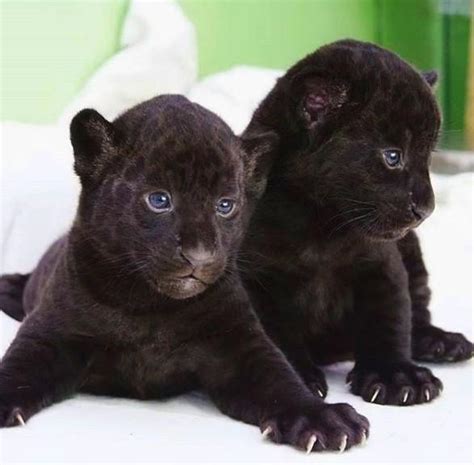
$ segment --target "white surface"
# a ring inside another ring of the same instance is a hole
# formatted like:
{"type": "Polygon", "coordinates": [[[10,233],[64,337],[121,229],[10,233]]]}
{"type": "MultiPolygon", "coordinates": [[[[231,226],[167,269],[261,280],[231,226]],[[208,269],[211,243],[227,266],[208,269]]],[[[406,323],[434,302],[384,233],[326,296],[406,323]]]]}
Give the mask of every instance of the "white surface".
{"type": "Polygon", "coordinates": [[[226,121],[238,135],[242,132],[250,121],[251,116],[261,100],[275,84],[278,77],[282,75],[283,71],[256,68],[249,66],[237,66],[227,71],[215,74],[205,79],[193,86],[188,95],[191,100],[201,104],[217,114],[226,121]]]}
{"type": "MultiPolygon", "coordinates": [[[[369,404],[350,394],[343,382],[351,364],[343,364],[328,368],[329,402],[348,402],[371,420],[371,436],[365,448],[356,448],[343,455],[329,453],[307,456],[286,446],[277,446],[262,440],[257,428],[234,421],[221,414],[200,394],[192,394],[164,402],[151,402],[79,396],[48,408],[32,418],[25,427],[0,431],[0,463],[35,462],[47,463],[68,462],[189,462],[215,463],[242,462],[319,463],[323,462],[420,463],[447,462],[472,462],[472,431],[473,363],[468,362],[450,366],[433,366],[434,371],[444,382],[445,388],[442,397],[430,404],[408,408],[386,407],[369,404]]],[[[1,272],[30,271],[49,243],[66,230],[73,216],[77,198],[78,184],[72,173],[72,158],[66,129],[60,124],[55,128],[10,123],[2,125],[1,208],[1,272]]],[[[447,329],[462,331],[472,339],[472,227],[473,176],[468,174],[448,178],[437,176],[434,180],[438,203],[437,210],[420,230],[434,294],[432,308],[435,322],[447,329]]],[[[240,67],[207,79],[190,90],[190,97],[222,115],[237,132],[242,130],[258,102],[273,85],[279,72],[240,67]]],[[[95,107],[112,113],[126,109],[108,105],[116,98],[100,91],[110,83],[108,78],[94,79],[74,108],[79,109],[92,98],[95,107]]],[[[0,354],[4,353],[19,325],[0,312],[0,354]]],[[[140,86],[141,78],[129,81],[129,92],[139,97],[140,89],[134,94],[133,85],[140,86]]],[[[125,106],[128,100],[118,96],[116,101],[125,106]]],[[[184,25],[184,38],[189,33],[184,25]]],[[[183,74],[191,69],[184,67],[183,74]]]]}

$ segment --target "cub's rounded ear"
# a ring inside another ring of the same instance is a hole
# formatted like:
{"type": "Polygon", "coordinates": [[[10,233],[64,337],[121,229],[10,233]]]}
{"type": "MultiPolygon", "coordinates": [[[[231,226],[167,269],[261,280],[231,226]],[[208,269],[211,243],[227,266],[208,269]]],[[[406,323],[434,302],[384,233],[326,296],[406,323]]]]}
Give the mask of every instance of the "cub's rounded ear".
{"type": "Polygon", "coordinates": [[[348,101],[349,86],[344,81],[332,78],[328,78],[315,76],[299,76],[294,83],[294,87],[292,94],[297,96],[296,109],[299,118],[307,129],[313,129],[317,126],[319,126],[342,111],[343,107],[348,101]]]}
{"type": "Polygon", "coordinates": [[[247,192],[253,197],[258,198],[264,191],[268,174],[278,150],[278,146],[280,138],[276,132],[271,130],[259,130],[254,128],[250,131],[245,131],[240,138],[242,148],[244,152],[244,161],[247,192]]]}
{"type": "Polygon", "coordinates": [[[437,71],[433,70],[429,70],[431,71],[426,71],[421,73],[426,82],[431,86],[429,87],[435,88],[436,85],[438,81],[438,76],[439,78],[437,71]]]}
{"type": "Polygon", "coordinates": [[[96,177],[100,172],[106,161],[112,156],[116,144],[117,134],[112,124],[96,111],[92,109],[84,109],[77,114],[72,120],[70,126],[70,137],[74,153],[74,168],[76,172],[81,179],[96,177]]]}

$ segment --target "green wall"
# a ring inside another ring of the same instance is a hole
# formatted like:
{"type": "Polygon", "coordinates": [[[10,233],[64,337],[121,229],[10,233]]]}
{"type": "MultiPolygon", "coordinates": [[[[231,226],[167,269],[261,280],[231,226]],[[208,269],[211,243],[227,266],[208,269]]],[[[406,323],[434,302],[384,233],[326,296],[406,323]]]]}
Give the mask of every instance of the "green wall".
{"type": "Polygon", "coordinates": [[[2,0],[0,4],[1,22],[1,95],[0,116],[2,120],[7,119],[29,122],[49,122],[58,117],[64,107],[81,88],[85,81],[103,62],[118,50],[122,24],[128,3],[127,0],[51,0],[47,1],[23,0],[2,0]]]}
{"type": "Polygon", "coordinates": [[[463,132],[465,121],[465,115],[467,104],[467,91],[468,63],[470,28],[472,27],[472,19],[464,15],[451,15],[443,17],[443,28],[446,39],[443,50],[443,73],[442,77],[443,99],[443,104],[444,110],[443,114],[445,130],[443,136],[443,143],[448,146],[454,148],[463,148],[465,144],[465,140],[463,132]]]}
{"type": "Polygon", "coordinates": [[[353,37],[361,40],[374,41],[377,37],[376,17],[377,9],[376,0],[180,0],[183,9],[196,26],[198,37],[200,74],[204,76],[242,63],[275,68],[286,68],[303,56],[325,43],[346,37],[353,37]]]}
{"type": "MultiPolygon", "coordinates": [[[[447,0],[177,0],[197,29],[200,76],[205,76],[238,64],[285,68],[323,44],[346,37],[376,42],[397,52],[420,69],[436,69],[441,71],[441,84],[438,89],[438,95],[443,106],[446,132],[450,144],[461,143],[466,90],[467,45],[471,19],[465,15],[441,15],[441,6],[448,5],[447,0]]],[[[11,119],[29,122],[50,122],[55,120],[66,105],[98,67],[119,48],[119,39],[129,0],[0,0],[1,14],[1,119],[11,119]]],[[[450,5],[463,5],[467,12],[470,0],[450,0],[450,5]]]]}

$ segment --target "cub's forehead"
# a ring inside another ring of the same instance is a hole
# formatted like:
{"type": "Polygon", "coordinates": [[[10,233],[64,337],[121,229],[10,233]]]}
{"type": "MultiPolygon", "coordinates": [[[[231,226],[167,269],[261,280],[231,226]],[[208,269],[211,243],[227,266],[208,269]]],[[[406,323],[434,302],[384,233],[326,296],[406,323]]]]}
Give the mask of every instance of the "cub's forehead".
{"type": "Polygon", "coordinates": [[[197,191],[211,193],[227,188],[236,190],[240,185],[243,174],[243,164],[236,141],[224,141],[220,139],[213,138],[211,134],[206,138],[204,134],[194,138],[173,140],[169,139],[166,143],[157,145],[151,153],[146,157],[145,170],[147,181],[152,183],[163,182],[175,190],[192,192],[197,191]]]}
{"type": "Polygon", "coordinates": [[[368,118],[372,119],[373,127],[393,136],[409,135],[411,139],[435,140],[440,124],[440,116],[438,107],[432,90],[421,74],[410,65],[390,51],[374,46],[363,50],[360,54],[356,55],[356,63],[359,62],[362,78],[370,81],[368,103],[364,112],[368,118]]]}
{"type": "Polygon", "coordinates": [[[190,102],[183,97],[173,96],[154,103],[151,108],[142,109],[141,113],[146,113],[146,117],[141,119],[140,124],[135,124],[133,132],[128,128],[131,135],[128,139],[127,157],[133,166],[139,165],[146,182],[152,185],[163,185],[169,189],[204,192],[210,193],[228,188],[236,190],[240,185],[243,174],[243,163],[238,139],[227,125],[218,116],[198,105],[190,102]]]}
{"type": "Polygon", "coordinates": [[[385,92],[374,93],[370,102],[364,112],[364,121],[386,139],[391,139],[394,144],[401,139],[408,139],[412,142],[421,141],[429,145],[436,141],[440,125],[440,114],[433,95],[429,89],[412,85],[408,82],[400,79],[391,83],[395,84],[390,88],[386,88],[385,92]]]}
{"type": "Polygon", "coordinates": [[[432,90],[420,73],[397,55],[374,44],[350,40],[343,40],[324,47],[317,52],[313,60],[317,61],[324,70],[330,70],[331,75],[344,80],[350,85],[352,101],[364,103],[362,114],[354,112],[354,117],[374,129],[380,129],[394,134],[408,131],[412,133],[414,137],[435,137],[440,125],[440,118],[438,109],[432,90]]]}

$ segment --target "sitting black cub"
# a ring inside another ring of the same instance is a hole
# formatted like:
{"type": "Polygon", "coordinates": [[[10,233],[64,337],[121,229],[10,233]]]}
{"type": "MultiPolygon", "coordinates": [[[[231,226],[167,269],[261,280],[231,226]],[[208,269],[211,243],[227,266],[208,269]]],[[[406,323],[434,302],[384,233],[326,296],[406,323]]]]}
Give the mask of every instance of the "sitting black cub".
{"type": "Polygon", "coordinates": [[[266,191],[251,222],[242,250],[250,262],[247,285],[265,328],[314,391],[323,398],[328,387],[318,364],[355,357],[355,367],[349,377],[352,392],[369,401],[382,404],[408,405],[430,401],[438,395],[442,384],[428,369],[415,365],[412,360],[451,361],[464,360],[472,357],[472,344],[460,334],[446,332],[430,324],[428,278],[414,230],[434,209],[434,200],[429,175],[429,164],[440,126],[440,116],[431,87],[436,79],[435,73],[421,74],[391,52],[370,44],[346,40],[323,47],[293,66],[279,81],[260,105],[244,134],[272,130],[280,136],[266,191]]]}
{"type": "Polygon", "coordinates": [[[6,275],[0,281],[0,306],[8,313],[25,318],[16,337],[0,364],[0,426],[22,424],[40,409],[77,391],[142,398],[156,398],[176,394],[198,387],[204,388],[222,411],[231,416],[259,426],[271,439],[311,450],[347,448],[365,439],[369,422],[347,404],[327,405],[315,398],[278,349],[268,339],[250,305],[236,270],[236,255],[251,208],[261,186],[260,176],[265,176],[265,156],[252,150],[262,142],[248,139],[241,142],[219,117],[180,96],[162,96],[138,105],[111,123],[92,110],[81,111],[71,122],[71,137],[75,158],[75,169],[81,180],[82,190],[76,219],[68,235],[53,244],[30,276],[6,275]]]}

